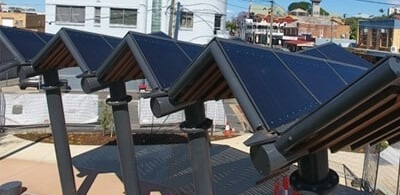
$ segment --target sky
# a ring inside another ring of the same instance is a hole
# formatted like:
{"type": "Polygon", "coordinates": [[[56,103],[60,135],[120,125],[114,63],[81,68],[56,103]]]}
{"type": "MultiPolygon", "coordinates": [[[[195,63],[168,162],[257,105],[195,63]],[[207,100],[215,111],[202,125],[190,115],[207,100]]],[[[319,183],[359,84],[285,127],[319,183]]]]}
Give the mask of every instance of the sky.
{"type": "MultiPolygon", "coordinates": [[[[387,9],[393,6],[374,3],[366,2],[369,1],[380,2],[400,5],[400,0],[363,0],[359,1],[355,0],[321,0],[321,7],[331,13],[335,13],[337,15],[341,15],[345,14],[348,16],[353,16],[360,13],[371,15],[382,15],[379,13],[379,9],[384,9],[386,14],[387,9]]],[[[237,15],[239,12],[247,10],[249,5],[249,0],[228,0],[228,4],[227,11],[228,19],[237,15]]],[[[44,5],[45,0],[1,0],[9,5],[18,5],[31,7],[35,7],[39,12],[45,12],[44,5]]],[[[294,2],[298,2],[302,0],[299,0],[275,0],[275,4],[282,7],[286,10],[289,5],[294,2]]],[[[262,5],[270,5],[269,0],[253,0],[253,4],[262,5]]],[[[304,1],[310,1],[308,0],[303,0],[304,1]]]]}

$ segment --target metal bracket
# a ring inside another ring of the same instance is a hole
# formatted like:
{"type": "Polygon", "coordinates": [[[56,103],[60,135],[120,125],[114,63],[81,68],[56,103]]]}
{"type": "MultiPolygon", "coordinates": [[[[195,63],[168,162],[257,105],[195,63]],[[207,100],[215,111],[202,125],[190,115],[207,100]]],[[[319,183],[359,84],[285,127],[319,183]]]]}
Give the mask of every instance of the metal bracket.
{"type": "Polygon", "coordinates": [[[183,132],[192,134],[193,133],[198,133],[203,132],[210,128],[212,125],[213,121],[210,119],[206,118],[200,125],[196,126],[194,126],[191,124],[186,123],[186,121],[181,123],[180,126],[180,128],[183,132]]]}
{"type": "Polygon", "coordinates": [[[335,188],[338,185],[339,181],[339,177],[337,173],[331,169],[330,168],[326,178],[316,183],[311,183],[306,181],[299,175],[299,171],[297,170],[293,172],[290,176],[290,183],[296,191],[304,191],[313,192],[319,194],[324,194],[329,192],[335,188]]]}
{"type": "Polygon", "coordinates": [[[119,100],[114,100],[111,98],[106,99],[106,101],[105,101],[107,105],[114,106],[119,106],[128,104],[132,99],[132,96],[129,96],[129,95],[124,98],[125,99],[119,100]]]}
{"type": "Polygon", "coordinates": [[[51,90],[53,90],[61,88],[61,84],[60,84],[56,86],[48,86],[44,85],[40,88],[46,91],[51,90]]]}

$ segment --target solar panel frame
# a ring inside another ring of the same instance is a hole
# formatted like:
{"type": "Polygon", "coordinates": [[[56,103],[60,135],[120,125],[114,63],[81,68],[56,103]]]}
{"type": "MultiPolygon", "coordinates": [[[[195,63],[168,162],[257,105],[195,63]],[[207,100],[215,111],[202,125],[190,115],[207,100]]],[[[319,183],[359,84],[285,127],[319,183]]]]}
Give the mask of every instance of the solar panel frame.
{"type": "MultiPolygon", "coordinates": [[[[166,37],[149,34],[145,34],[136,32],[129,32],[124,38],[122,42],[117,47],[113,53],[109,57],[101,66],[96,73],[97,77],[101,80],[105,78],[106,74],[112,70],[112,64],[117,60],[118,56],[118,51],[122,49],[127,44],[132,52],[132,54],[143,72],[150,85],[154,89],[158,89],[165,90],[170,87],[177,78],[170,78],[170,84],[163,83],[160,77],[160,73],[157,73],[153,66],[154,65],[150,58],[145,54],[150,52],[144,50],[143,46],[138,41],[138,39],[146,39],[154,41],[163,41],[176,49],[175,56],[178,54],[183,58],[187,60],[187,64],[181,66],[184,66],[180,72],[175,72],[174,75],[178,75],[190,64],[192,59],[190,57],[178,44],[176,41],[170,38],[166,37]]],[[[154,55],[159,55],[163,54],[167,55],[163,49],[164,52],[155,54],[152,50],[152,55],[156,58],[158,57],[154,55]]],[[[165,64],[165,60],[163,63],[157,63],[160,64],[165,64]]],[[[174,64],[173,68],[176,68],[176,65],[174,64]]],[[[147,46],[154,46],[154,44],[149,45],[147,46]]],[[[172,56],[169,53],[168,56],[172,56]]]]}
{"type": "Polygon", "coordinates": [[[27,62],[34,58],[40,50],[44,47],[47,42],[35,32],[26,30],[6,27],[0,27],[1,35],[2,33],[4,39],[3,40],[9,43],[12,47],[9,46],[10,49],[13,50],[14,55],[18,56],[19,60],[19,61],[23,61],[27,62]]]}
{"type": "Polygon", "coordinates": [[[296,53],[306,55],[323,58],[335,61],[351,64],[361,66],[366,68],[370,68],[374,65],[358,56],[355,55],[334,43],[326,43],[310,49],[303,50],[296,53]],[[344,58],[340,58],[341,55],[344,58]]]}
{"type": "MultiPolygon", "coordinates": [[[[243,80],[233,66],[231,60],[221,44],[223,42],[256,49],[267,50],[271,50],[268,49],[242,43],[236,41],[220,39],[217,38],[206,47],[198,59],[196,59],[190,67],[182,74],[182,78],[177,81],[171,88],[169,91],[169,96],[173,102],[177,103],[183,88],[187,85],[194,85],[186,82],[191,82],[190,77],[194,76],[196,72],[200,75],[202,70],[206,65],[200,61],[205,61],[209,58],[213,58],[217,63],[220,70],[226,80],[233,76],[234,80],[230,79],[230,82],[238,83],[234,86],[229,85],[235,97],[240,96],[242,97],[237,99],[239,102],[241,98],[248,99],[240,105],[246,105],[243,111],[248,110],[252,110],[245,116],[252,116],[247,118],[251,121],[253,128],[257,128],[263,126],[269,129],[276,129],[282,134],[286,129],[297,121],[316,110],[321,103],[317,104],[310,110],[278,125],[271,125],[270,121],[264,116],[246,87],[243,80]],[[232,72],[225,75],[225,71],[232,72]],[[198,67],[192,67],[194,66],[200,66],[198,67]],[[190,73],[193,76],[189,76],[190,73]],[[260,121],[264,121],[261,124],[260,121]]],[[[291,53],[291,55],[312,60],[316,60],[328,67],[331,68],[328,62],[335,63],[348,67],[356,69],[361,72],[366,71],[366,68],[348,64],[315,57],[306,56],[299,54],[295,54],[291,53]]],[[[336,75],[343,84],[343,89],[338,90],[338,92],[346,88],[346,83],[332,67],[331,74],[336,75]]],[[[286,52],[276,51],[272,51],[277,55],[281,53],[283,54],[287,54],[286,52]]]]}

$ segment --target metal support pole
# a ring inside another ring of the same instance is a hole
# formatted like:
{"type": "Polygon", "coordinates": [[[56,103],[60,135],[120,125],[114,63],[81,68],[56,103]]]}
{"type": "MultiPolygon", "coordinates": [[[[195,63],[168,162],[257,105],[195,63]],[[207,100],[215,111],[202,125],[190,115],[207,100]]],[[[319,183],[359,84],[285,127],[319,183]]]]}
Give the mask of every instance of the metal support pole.
{"type": "Polygon", "coordinates": [[[175,26],[174,33],[174,39],[177,40],[178,40],[178,35],[180,27],[181,13],[181,3],[179,2],[177,3],[176,16],[175,26]]]}
{"type": "Polygon", "coordinates": [[[131,130],[130,120],[128,108],[128,103],[132,100],[131,96],[127,96],[125,82],[119,82],[117,83],[113,83],[110,87],[110,94],[111,98],[107,99],[106,102],[107,104],[112,106],[117,142],[118,149],[122,175],[124,185],[125,193],[128,195],[140,195],[140,188],[137,170],[134,147],[131,130]]]}
{"type": "Polygon", "coordinates": [[[168,32],[168,36],[172,37],[173,21],[173,17],[175,9],[174,8],[175,4],[175,0],[171,0],[170,9],[169,25],[168,32]]]}
{"type": "Polygon", "coordinates": [[[293,187],[296,191],[300,191],[311,192],[318,194],[327,194],[336,187],[339,181],[339,177],[337,173],[329,168],[328,161],[328,150],[324,150],[319,152],[302,157],[298,162],[298,170],[292,173],[290,177],[290,182],[293,187]]]}
{"type": "Polygon", "coordinates": [[[270,1],[271,5],[271,9],[270,20],[270,47],[273,48],[273,42],[272,44],[273,34],[273,11],[274,1],[272,0],[270,1]]]}
{"type": "Polygon", "coordinates": [[[44,85],[46,85],[42,88],[46,91],[46,95],[48,107],[50,122],[52,133],[54,140],[54,144],[58,168],[62,191],[63,195],[72,195],[76,194],[76,189],[73,171],[70,151],[67,132],[66,128],[64,112],[63,107],[59,82],[58,72],[54,70],[44,73],[44,85]]]}
{"type": "Polygon", "coordinates": [[[181,128],[184,132],[188,133],[190,152],[191,163],[193,175],[193,181],[195,190],[194,194],[201,195],[209,195],[213,194],[212,181],[212,173],[210,160],[209,143],[208,134],[207,129],[211,127],[212,121],[206,118],[205,115],[204,102],[200,102],[185,108],[185,115],[186,121],[181,124],[181,128]]]}

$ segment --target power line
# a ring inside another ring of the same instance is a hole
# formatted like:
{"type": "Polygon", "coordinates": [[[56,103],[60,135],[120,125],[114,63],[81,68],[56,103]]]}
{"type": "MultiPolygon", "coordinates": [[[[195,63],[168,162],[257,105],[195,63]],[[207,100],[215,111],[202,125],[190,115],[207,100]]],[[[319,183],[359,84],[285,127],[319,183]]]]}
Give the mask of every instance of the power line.
{"type": "Polygon", "coordinates": [[[367,0],[354,0],[356,1],[368,3],[372,3],[377,4],[384,5],[399,6],[400,4],[399,2],[399,4],[384,2],[379,1],[367,0]]]}

